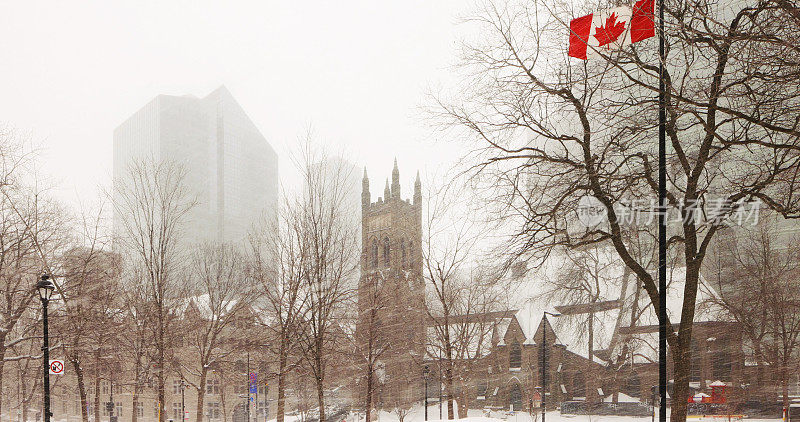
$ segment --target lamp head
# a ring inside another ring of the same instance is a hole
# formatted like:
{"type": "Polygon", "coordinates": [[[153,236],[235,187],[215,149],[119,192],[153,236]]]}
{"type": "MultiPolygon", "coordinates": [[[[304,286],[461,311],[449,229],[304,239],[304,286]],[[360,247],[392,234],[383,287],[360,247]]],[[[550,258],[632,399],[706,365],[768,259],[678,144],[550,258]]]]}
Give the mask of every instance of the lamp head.
{"type": "Polygon", "coordinates": [[[39,281],[36,286],[39,296],[42,301],[49,301],[55,289],[55,286],[51,279],[50,275],[44,272],[41,276],[39,281]]]}

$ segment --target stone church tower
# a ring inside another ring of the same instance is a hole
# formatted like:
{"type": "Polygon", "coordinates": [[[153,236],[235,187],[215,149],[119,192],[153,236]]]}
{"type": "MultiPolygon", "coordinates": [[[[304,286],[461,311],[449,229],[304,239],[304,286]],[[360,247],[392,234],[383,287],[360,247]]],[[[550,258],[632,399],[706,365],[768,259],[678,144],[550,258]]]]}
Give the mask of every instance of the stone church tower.
{"type": "MultiPolygon", "coordinates": [[[[398,167],[395,159],[390,186],[387,179],[383,196],[372,203],[366,169],[362,183],[362,241],[361,274],[358,292],[358,316],[357,332],[362,368],[371,361],[376,370],[372,381],[373,405],[387,408],[419,401],[422,394],[422,374],[425,334],[424,284],[422,274],[421,182],[417,173],[412,200],[402,199],[398,167]]],[[[357,396],[363,399],[367,388],[366,380],[362,380],[357,396]]]]}

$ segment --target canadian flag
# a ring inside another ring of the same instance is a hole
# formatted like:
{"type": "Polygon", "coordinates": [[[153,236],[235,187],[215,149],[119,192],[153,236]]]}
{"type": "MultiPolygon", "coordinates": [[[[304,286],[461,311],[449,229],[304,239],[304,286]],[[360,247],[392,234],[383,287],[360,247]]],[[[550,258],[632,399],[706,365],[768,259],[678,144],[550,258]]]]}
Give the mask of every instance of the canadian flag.
{"type": "Polygon", "coordinates": [[[587,59],[587,52],[609,52],[651,37],[655,36],[654,13],[654,0],[638,0],[633,7],[620,7],[604,10],[574,19],[570,23],[569,56],[585,60],[587,59]]]}

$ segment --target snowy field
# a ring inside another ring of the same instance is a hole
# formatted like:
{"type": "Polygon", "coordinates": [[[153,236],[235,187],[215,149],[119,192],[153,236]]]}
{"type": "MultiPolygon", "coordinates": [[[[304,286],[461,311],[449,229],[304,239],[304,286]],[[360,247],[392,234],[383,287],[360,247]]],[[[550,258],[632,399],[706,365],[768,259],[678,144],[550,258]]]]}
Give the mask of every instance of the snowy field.
{"type": "MultiPolygon", "coordinates": [[[[537,414],[533,416],[525,412],[509,412],[491,411],[488,415],[481,409],[470,409],[468,417],[457,420],[461,422],[541,422],[541,415],[537,414]]],[[[610,416],[604,415],[561,415],[559,411],[549,411],[545,418],[547,422],[651,422],[651,417],[610,416]]],[[[418,406],[404,416],[403,422],[424,422],[424,413],[422,407],[418,406]]],[[[445,422],[447,412],[446,408],[442,408],[443,419],[439,419],[439,410],[438,405],[429,406],[428,417],[428,422],[445,422]]],[[[399,417],[395,412],[382,411],[370,422],[399,422],[399,417]]],[[[364,415],[351,414],[337,422],[365,422],[364,415]]],[[[688,422],[727,422],[728,419],[689,417],[688,422]]],[[[778,422],[782,419],[747,419],[748,422],[778,422]]],[[[301,422],[299,417],[293,416],[287,416],[284,422],[301,422]]],[[[275,422],[274,419],[267,422],[275,422]]]]}

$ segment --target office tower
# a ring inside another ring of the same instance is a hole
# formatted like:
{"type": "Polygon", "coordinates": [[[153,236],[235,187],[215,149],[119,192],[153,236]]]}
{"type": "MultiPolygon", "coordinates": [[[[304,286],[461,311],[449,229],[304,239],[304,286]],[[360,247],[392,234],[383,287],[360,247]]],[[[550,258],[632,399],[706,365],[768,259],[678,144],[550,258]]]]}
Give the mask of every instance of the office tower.
{"type": "MultiPolygon", "coordinates": [[[[138,160],[152,160],[178,164],[185,170],[185,188],[198,203],[186,217],[182,232],[182,243],[186,245],[201,242],[242,242],[248,232],[261,218],[275,215],[278,193],[278,155],[225,87],[221,87],[204,97],[159,95],[117,127],[114,132],[114,178],[116,186],[127,177],[130,165],[138,160]]],[[[114,218],[115,234],[121,234],[122,216],[115,210],[114,218]]]]}

